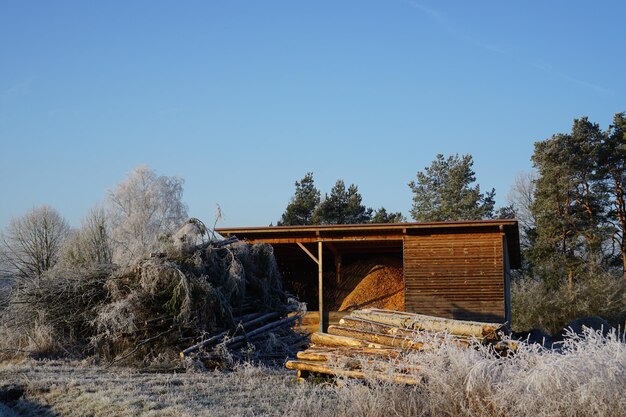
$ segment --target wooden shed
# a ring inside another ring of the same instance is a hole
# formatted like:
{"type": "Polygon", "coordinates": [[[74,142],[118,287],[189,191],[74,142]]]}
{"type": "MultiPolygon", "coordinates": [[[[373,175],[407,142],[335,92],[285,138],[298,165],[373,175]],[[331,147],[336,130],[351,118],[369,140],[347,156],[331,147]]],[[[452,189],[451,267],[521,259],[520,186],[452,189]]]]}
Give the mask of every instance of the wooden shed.
{"type": "Polygon", "coordinates": [[[340,281],[342,268],[360,260],[381,257],[401,264],[404,288],[404,306],[406,311],[452,318],[485,321],[510,322],[509,271],[520,267],[520,256],[518,222],[513,219],[475,221],[373,224],[286,226],[239,228],[220,228],[215,231],[226,237],[234,236],[252,243],[266,242],[272,245],[286,287],[308,305],[309,311],[320,311],[320,328],[325,329],[329,319],[328,298],[336,282],[340,281]]]}

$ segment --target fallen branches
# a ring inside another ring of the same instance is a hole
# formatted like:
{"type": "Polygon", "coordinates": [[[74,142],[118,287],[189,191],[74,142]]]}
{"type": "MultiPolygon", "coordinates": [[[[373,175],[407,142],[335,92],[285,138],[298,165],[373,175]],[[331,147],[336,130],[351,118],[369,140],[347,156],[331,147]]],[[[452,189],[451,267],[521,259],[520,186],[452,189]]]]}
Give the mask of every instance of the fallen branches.
{"type": "MultiPolygon", "coordinates": [[[[217,344],[230,334],[232,332],[228,330],[212,336],[205,340],[199,343],[189,347],[180,352],[181,359],[183,358],[191,353],[199,350],[199,349],[208,347],[217,344]]],[[[246,316],[254,318],[240,324],[244,329],[250,329],[259,323],[275,318],[279,316],[279,313],[274,312],[263,315],[254,314],[246,316]]]]}
{"type": "MultiPolygon", "coordinates": [[[[230,332],[226,331],[212,337],[198,344],[192,346],[180,352],[180,358],[188,357],[190,353],[194,352],[212,345],[216,345],[220,344],[224,347],[234,347],[238,346],[244,342],[253,340],[257,338],[265,335],[272,331],[285,326],[291,325],[300,318],[299,314],[278,319],[262,326],[256,327],[259,324],[273,318],[280,317],[279,313],[270,313],[243,324],[244,334],[239,336],[231,337],[230,332]]],[[[216,351],[202,357],[212,359],[219,356],[216,351]]]]}

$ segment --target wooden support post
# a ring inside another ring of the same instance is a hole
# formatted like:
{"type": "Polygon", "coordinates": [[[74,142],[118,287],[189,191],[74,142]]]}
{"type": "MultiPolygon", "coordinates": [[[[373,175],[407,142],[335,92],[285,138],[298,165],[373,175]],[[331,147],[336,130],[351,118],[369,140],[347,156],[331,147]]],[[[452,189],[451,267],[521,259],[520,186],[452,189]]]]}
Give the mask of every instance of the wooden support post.
{"type": "Polygon", "coordinates": [[[325,332],[328,327],[329,322],[329,318],[328,311],[324,311],[323,294],[323,268],[322,255],[323,249],[322,242],[320,239],[318,242],[318,255],[316,258],[301,242],[296,242],[299,247],[318,265],[318,304],[320,328],[320,332],[325,332]]]}
{"type": "Polygon", "coordinates": [[[321,239],[318,243],[318,298],[319,308],[320,328],[320,332],[324,332],[328,329],[329,319],[328,312],[324,310],[323,294],[323,248],[321,239]]]}

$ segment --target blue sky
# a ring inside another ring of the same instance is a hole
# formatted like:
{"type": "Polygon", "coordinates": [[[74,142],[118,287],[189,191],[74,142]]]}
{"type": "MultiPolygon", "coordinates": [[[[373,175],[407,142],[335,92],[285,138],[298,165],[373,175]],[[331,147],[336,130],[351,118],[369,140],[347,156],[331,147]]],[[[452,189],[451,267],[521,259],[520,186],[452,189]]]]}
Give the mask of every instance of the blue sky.
{"type": "Polygon", "coordinates": [[[221,206],[225,216],[221,226],[263,226],[278,220],[294,191],[294,182],[312,170],[318,188],[328,193],[337,179],[358,185],[367,206],[402,212],[408,217],[412,196],[407,184],[439,154],[472,153],[478,180],[484,190],[496,187],[498,205],[503,205],[516,173],[530,170],[533,143],[570,130],[573,119],[586,116],[606,129],[615,113],[626,111],[623,77],[626,72],[626,1],[551,1],[501,2],[383,0],[375,1],[56,1],[0,0],[0,229],[36,205],[50,204],[77,227],[81,218],[136,166],[144,164],[162,174],[185,178],[185,198],[190,214],[212,224],[216,203],[221,206]]]}

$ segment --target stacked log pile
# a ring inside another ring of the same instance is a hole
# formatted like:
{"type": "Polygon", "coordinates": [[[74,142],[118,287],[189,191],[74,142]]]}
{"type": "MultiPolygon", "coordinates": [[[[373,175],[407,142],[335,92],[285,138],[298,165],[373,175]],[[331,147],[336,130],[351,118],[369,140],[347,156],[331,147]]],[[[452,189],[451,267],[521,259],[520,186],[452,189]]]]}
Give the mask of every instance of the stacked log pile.
{"type": "Polygon", "coordinates": [[[415,362],[415,355],[411,355],[412,360],[407,360],[409,354],[431,349],[445,343],[467,348],[486,343],[502,354],[515,347],[511,344],[500,339],[503,324],[465,321],[449,319],[389,310],[373,309],[363,309],[354,311],[340,320],[339,325],[330,325],[327,333],[314,333],[311,337],[312,344],[308,349],[297,354],[297,359],[286,363],[288,369],[297,370],[299,378],[305,378],[313,374],[318,374],[363,379],[371,378],[407,384],[417,384],[421,381],[419,367],[415,362]]]}

